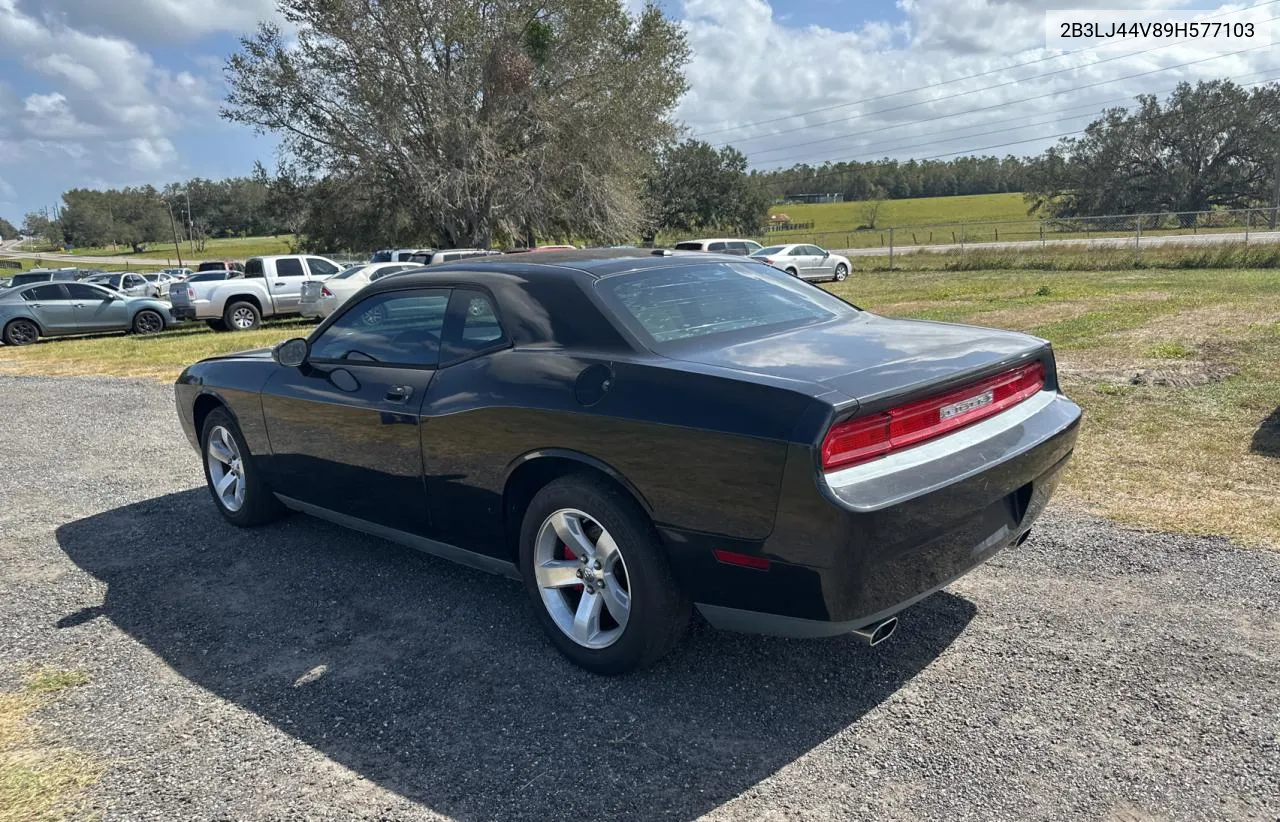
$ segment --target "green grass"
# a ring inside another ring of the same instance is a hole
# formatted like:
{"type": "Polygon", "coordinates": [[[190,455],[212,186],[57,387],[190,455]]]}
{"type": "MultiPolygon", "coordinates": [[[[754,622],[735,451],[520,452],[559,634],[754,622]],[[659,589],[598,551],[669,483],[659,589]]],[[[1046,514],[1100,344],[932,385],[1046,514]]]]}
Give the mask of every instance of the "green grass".
{"type": "Polygon", "coordinates": [[[67,688],[84,685],[90,678],[82,672],[44,668],[31,672],[21,690],[0,692],[0,822],[50,822],[69,818],[80,810],[83,790],[100,778],[101,766],[83,753],[63,746],[41,734],[31,715],[67,688]]]}
{"type": "MultiPolygon", "coordinates": [[[[1072,271],[1112,271],[1154,269],[1188,270],[1201,269],[1280,269],[1280,244],[1241,243],[1235,242],[1199,246],[1185,245],[1164,245],[1139,249],[1127,248],[1065,246],[995,250],[928,251],[894,255],[893,270],[948,272],[1007,270],[1072,271]]],[[[853,271],[888,271],[888,256],[852,256],[850,260],[853,271]]]]}
{"type": "MultiPolygon", "coordinates": [[[[204,251],[195,251],[189,243],[180,243],[182,257],[184,264],[190,265],[193,261],[229,259],[243,260],[254,256],[293,253],[292,244],[295,238],[291,235],[278,236],[210,239],[204,251]]],[[[96,247],[76,248],[70,253],[85,256],[127,256],[132,259],[168,261],[173,265],[177,264],[177,254],[172,242],[150,244],[148,251],[134,254],[129,247],[96,247]]]]}

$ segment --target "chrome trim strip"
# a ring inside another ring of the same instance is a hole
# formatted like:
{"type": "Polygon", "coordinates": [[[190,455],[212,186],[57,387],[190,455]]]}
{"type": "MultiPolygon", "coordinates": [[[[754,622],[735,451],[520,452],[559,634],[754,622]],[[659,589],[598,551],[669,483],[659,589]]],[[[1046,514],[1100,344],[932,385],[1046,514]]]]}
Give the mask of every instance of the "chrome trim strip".
{"type": "Polygon", "coordinates": [[[522,578],[514,563],[495,558],[448,544],[395,529],[301,501],[276,493],[276,497],[288,508],[348,528],[397,543],[432,555],[483,571],[518,581],[522,578]]]}
{"type": "Polygon", "coordinates": [[[966,479],[1027,452],[1072,426],[1080,417],[1079,407],[1056,391],[1044,390],[1016,406],[987,419],[952,433],[869,462],[822,474],[827,489],[843,504],[856,510],[875,510],[923,495],[946,485],[966,479]],[[937,476],[944,466],[948,468],[942,477],[937,476]],[[922,466],[931,466],[932,471],[922,471],[922,466]]]}

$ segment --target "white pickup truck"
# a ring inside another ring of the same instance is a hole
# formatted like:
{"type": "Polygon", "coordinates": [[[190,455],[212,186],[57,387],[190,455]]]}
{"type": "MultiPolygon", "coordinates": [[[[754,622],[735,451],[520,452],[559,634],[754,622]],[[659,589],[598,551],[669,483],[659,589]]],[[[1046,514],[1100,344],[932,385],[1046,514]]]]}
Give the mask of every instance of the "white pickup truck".
{"type": "Polygon", "coordinates": [[[171,312],[175,318],[186,320],[204,319],[215,330],[243,331],[258,328],[263,318],[298,314],[302,285],[305,281],[326,279],[341,270],[337,264],[326,258],[308,255],[277,255],[251,258],[245,263],[243,276],[206,282],[174,283],[170,290],[171,312]]]}

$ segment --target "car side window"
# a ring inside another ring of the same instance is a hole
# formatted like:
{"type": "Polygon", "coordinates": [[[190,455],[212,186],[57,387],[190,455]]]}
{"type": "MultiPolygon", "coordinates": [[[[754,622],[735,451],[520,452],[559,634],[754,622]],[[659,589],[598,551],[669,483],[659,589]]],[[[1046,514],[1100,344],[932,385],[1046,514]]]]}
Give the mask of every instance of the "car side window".
{"type": "Polygon", "coordinates": [[[65,287],[69,294],[71,299],[99,301],[109,299],[111,296],[109,292],[89,284],[81,283],[68,283],[65,287]]]}
{"type": "Polygon", "coordinates": [[[805,246],[795,246],[788,254],[788,256],[804,256],[808,254],[805,250],[805,246]]]}
{"type": "Polygon", "coordinates": [[[376,363],[415,366],[436,366],[440,357],[440,342],[450,295],[449,289],[419,290],[382,292],[361,300],[342,313],[311,345],[310,359],[317,362],[338,361],[356,364],[376,363]]]}
{"type": "Polygon", "coordinates": [[[301,260],[296,258],[284,258],[276,261],[276,272],[277,276],[282,278],[303,277],[304,273],[303,265],[301,260]]]}
{"type": "Polygon", "coordinates": [[[727,245],[723,242],[714,242],[708,245],[708,252],[724,252],[727,245]]]}
{"type": "Polygon", "coordinates": [[[414,267],[410,265],[402,265],[398,266],[390,266],[377,270],[369,277],[370,281],[375,281],[389,275],[410,269],[414,267]]]}
{"type": "Polygon", "coordinates": [[[62,286],[54,284],[49,284],[34,287],[23,293],[23,299],[27,301],[45,301],[66,299],[62,286]]]}
{"type": "Polygon", "coordinates": [[[486,293],[473,289],[458,288],[454,290],[449,313],[450,319],[445,334],[443,362],[453,362],[493,348],[504,343],[506,336],[501,324],[492,298],[486,293]]]}
{"type": "Polygon", "coordinates": [[[339,270],[337,266],[321,258],[307,257],[307,264],[312,276],[319,277],[328,277],[339,272],[339,270]]]}
{"type": "Polygon", "coordinates": [[[264,275],[264,264],[262,260],[258,258],[253,258],[248,261],[244,270],[244,278],[262,278],[264,275]]]}
{"type": "Polygon", "coordinates": [[[727,251],[732,254],[744,256],[750,253],[750,249],[745,242],[731,242],[727,244],[727,251]]]}

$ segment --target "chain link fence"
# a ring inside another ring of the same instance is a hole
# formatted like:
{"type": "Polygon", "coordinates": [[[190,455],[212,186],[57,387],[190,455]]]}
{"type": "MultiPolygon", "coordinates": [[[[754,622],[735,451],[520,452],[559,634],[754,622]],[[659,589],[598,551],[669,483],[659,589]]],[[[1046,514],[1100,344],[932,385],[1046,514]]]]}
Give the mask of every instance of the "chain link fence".
{"type": "Polygon", "coordinates": [[[873,253],[877,250],[904,252],[933,248],[939,250],[974,246],[1019,248],[1065,242],[1114,246],[1130,244],[1139,247],[1145,242],[1166,243],[1280,241],[1277,207],[1261,209],[1170,212],[1069,218],[958,222],[893,226],[881,229],[816,232],[810,230],[772,231],[755,238],[766,245],[806,242],[834,250],[873,253]]]}

